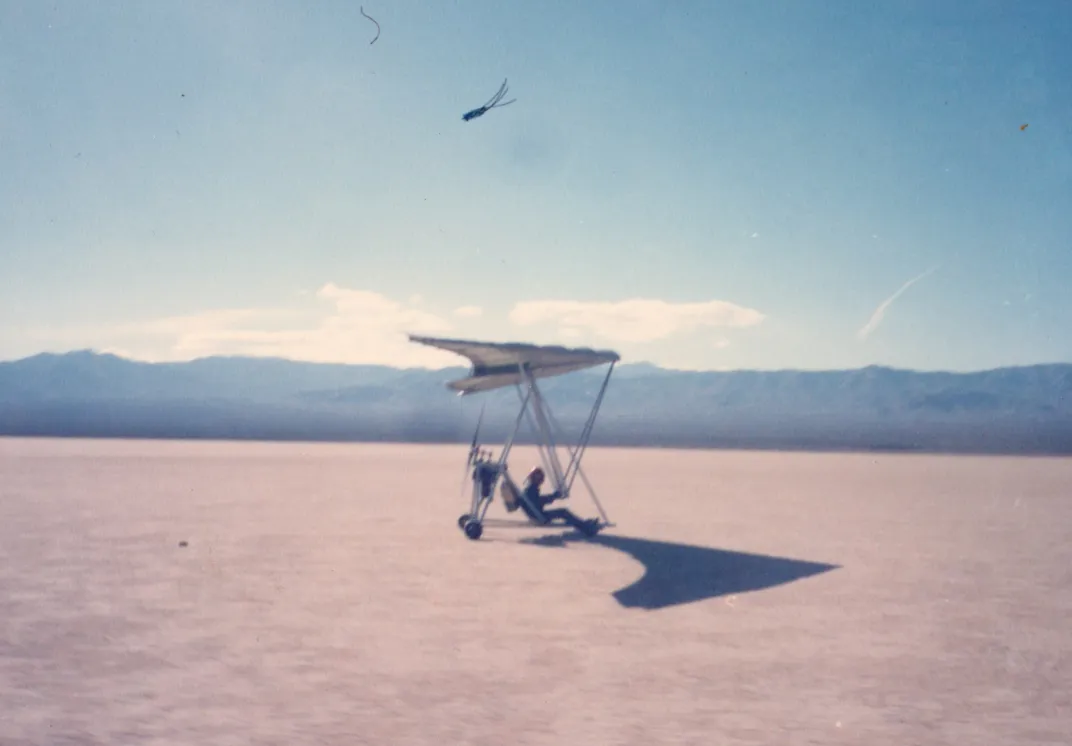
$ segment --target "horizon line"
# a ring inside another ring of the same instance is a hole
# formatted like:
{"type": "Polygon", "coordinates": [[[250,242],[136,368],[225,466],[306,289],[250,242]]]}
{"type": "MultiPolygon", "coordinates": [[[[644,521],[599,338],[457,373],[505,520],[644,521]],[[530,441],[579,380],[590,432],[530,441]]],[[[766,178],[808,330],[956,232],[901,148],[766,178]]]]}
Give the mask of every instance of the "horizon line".
{"type": "MultiPolygon", "coordinates": [[[[0,365],[14,364],[41,357],[64,357],[89,354],[98,357],[109,357],[135,364],[155,366],[172,365],[185,365],[200,361],[219,360],[270,361],[316,366],[373,367],[402,371],[421,370],[431,372],[470,368],[467,364],[437,367],[421,366],[402,366],[383,363],[361,363],[322,361],[266,355],[220,354],[193,357],[183,360],[149,360],[130,357],[92,348],[76,348],[60,352],[45,350],[16,358],[0,359],[0,365]]],[[[619,367],[650,367],[662,372],[682,374],[739,373],[821,373],[856,372],[873,369],[920,374],[935,374],[968,375],[1029,368],[1072,366],[1072,361],[1057,361],[1000,365],[983,368],[965,369],[936,368],[932,369],[903,367],[877,363],[871,363],[854,367],[810,368],[785,366],[773,368],[731,368],[685,369],[668,367],[644,360],[632,361],[620,361],[615,364],[619,367]]]]}

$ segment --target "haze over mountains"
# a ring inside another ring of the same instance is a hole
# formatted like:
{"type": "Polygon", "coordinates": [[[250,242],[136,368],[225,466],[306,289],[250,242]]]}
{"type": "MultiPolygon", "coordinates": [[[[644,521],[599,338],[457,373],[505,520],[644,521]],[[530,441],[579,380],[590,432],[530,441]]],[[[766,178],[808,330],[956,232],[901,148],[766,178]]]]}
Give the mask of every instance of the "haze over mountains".
{"type": "MultiPolygon", "coordinates": [[[[467,367],[435,370],[310,363],[266,358],[212,357],[181,363],[144,363],[87,351],[42,355],[0,364],[0,435],[450,442],[468,443],[483,403],[487,402],[482,441],[497,442],[511,428],[520,403],[514,388],[463,398],[446,389],[446,382],[465,375],[467,367]]],[[[1072,454],[1072,365],[1060,364],[1005,368],[975,373],[918,372],[878,367],[841,371],[787,371],[679,372],[644,364],[620,364],[613,375],[591,440],[594,445],[1072,454]]],[[[541,381],[541,386],[568,437],[583,427],[606,368],[541,381]]]]}

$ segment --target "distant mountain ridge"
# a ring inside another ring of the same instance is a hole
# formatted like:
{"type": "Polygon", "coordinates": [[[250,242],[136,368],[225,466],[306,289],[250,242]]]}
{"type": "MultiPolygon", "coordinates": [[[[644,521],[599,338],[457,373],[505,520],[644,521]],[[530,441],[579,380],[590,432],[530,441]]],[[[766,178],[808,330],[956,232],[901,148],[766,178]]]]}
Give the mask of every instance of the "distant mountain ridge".
{"type": "MultiPolygon", "coordinates": [[[[593,445],[949,451],[999,453],[1072,453],[1072,364],[1051,364],[1001,368],[971,373],[923,372],[874,366],[859,369],[820,371],[671,371],[646,363],[617,365],[592,440],[593,445]]],[[[45,353],[0,364],[0,435],[21,435],[231,438],[314,440],[393,440],[427,442],[467,442],[482,402],[487,401],[486,432],[489,439],[502,438],[517,413],[518,399],[513,388],[461,399],[445,387],[447,381],[466,375],[467,366],[438,370],[393,368],[386,366],[311,363],[273,358],[209,357],[181,363],[146,363],[87,350],[61,354],[45,353]]],[[[605,368],[544,380],[541,385],[565,429],[579,429],[588,413],[605,368]]]]}

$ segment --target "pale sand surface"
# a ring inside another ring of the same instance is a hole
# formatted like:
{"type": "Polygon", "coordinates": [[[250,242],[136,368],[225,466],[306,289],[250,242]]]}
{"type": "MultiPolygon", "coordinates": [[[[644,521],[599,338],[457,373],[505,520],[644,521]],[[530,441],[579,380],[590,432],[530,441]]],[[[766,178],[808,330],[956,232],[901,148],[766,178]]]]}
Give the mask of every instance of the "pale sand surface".
{"type": "MultiPolygon", "coordinates": [[[[1072,723],[1072,460],[591,449],[585,468],[616,525],[598,542],[576,541],[566,529],[488,528],[482,541],[470,542],[456,529],[465,446],[336,445],[0,439],[0,744],[378,744],[958,744],[1069,744],[1072,723]]],[[[527,448],[512,463],[519,476],[534,460],[527,448]]],[[[590,502],[578,495],[575,509],[591,516],[590,502]]]]}

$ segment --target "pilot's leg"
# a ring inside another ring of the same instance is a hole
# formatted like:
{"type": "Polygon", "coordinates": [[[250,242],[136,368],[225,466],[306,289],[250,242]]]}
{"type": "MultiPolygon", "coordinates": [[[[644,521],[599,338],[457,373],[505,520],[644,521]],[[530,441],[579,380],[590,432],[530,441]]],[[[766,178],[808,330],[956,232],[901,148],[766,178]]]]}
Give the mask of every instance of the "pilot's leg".
{"type": "Polygon", "coordinates": [[[581,519],[567,509],[552,509],[550,510],[543,510],[544,514],[548,519],[553,520],[557,518],[561,519],[569,525],[590,536],[595,534],[598,529],[596,521],[586,521],[581,519]]]}

